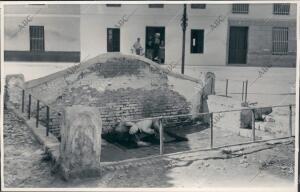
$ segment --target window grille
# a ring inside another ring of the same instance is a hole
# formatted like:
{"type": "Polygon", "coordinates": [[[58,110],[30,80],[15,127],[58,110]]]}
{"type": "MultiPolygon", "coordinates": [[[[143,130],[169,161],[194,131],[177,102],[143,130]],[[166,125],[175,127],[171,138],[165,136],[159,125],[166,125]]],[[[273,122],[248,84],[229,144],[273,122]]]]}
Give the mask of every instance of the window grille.
{"type": "Polygon", "coordinates": [[[43,51],[45,50],[44,41],[44,26],[30,26],[30,51],[43,51]]]}
{"type": "Polygon", "coordinates": [[[121,7],[121,4],[106,4],[106,7],[121,7]]]}
{"type": "Polygon", "coordinates": [[[206,4],[191,4],[191,8],[194,9],[205,9],[206,8],[206,4]]]}
{"type": "Polygon", "coordinates": [[[290,4],[273,4],[273,14],[278,15],[289,15],[290,9],[290,4]]]}
{"type": "Polygon", "coordinates": [[[275,55],[286,55],[288,52],[288,28],[286,27],[273,27],[272,34],[272,54],[275,55]]]}
{"type": "Polygon", "coordinates": [[[248,14],[249,10],[249,4],[233,4],[232,7],[232,13],[247,14],[248,14]]]}
{"type": "Polygon", "coordinates": [[[162,4],[149,4],[149,8],[163,8],[165,6],[162,4]]]}

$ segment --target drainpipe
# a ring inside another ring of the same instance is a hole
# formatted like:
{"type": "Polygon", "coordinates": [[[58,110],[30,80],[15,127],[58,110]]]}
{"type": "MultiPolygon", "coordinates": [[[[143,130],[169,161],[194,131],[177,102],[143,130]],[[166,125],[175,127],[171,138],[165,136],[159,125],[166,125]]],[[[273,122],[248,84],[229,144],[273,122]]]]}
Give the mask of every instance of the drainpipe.
{"type": "Polygon", "coordinates": [[[185,44],[186,30],[188,23],[187,25],[188,18],[187,20],[186,4],[184,4],[183,16],[181,20],[181,25],[183,33],[182,40],[182,64],[181,73],[184,74],[185,57],[185,44]]]}

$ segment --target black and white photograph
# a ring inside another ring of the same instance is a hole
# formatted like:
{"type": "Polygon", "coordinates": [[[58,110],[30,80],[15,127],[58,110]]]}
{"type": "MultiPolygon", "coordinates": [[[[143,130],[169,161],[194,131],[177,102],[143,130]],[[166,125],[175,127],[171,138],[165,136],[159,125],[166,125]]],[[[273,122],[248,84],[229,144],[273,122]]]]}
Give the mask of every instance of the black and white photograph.
{"type": "Polygon", "coordinates": [[[2,1],[1,6],[1,165],[1,191],[117,191],[173,191],[193,190],[198,191],[297,191],[298,180],[299,122],[299,57],[296,52],[299,47],[299,14],[300,2],[294,1],[2,1]]]}

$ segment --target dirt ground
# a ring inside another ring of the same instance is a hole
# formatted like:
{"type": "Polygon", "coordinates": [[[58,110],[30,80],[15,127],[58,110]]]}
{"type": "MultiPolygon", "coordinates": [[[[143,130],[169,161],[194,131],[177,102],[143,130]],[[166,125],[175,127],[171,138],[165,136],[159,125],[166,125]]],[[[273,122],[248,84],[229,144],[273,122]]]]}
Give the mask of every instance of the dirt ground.
{"type": "Polygon", "coordinates": [[[89,187],[197,187],[269,187],[284,186],[291,187],[294,180],[294,143],[293,139],[282,140],[279,142],[270,142],[266,143],[245,145],[209,151],[199,151],[174,155],[157,159],[152,159],[144,160],[139,163],[133,163],[128,167],[111,171],[103,171],[101,177],[97,178],[81,179],[77,179],[66,182],[60,179],[59,175],[51,174],[51,165],[44,157],[43,152],[40,147],[32,137],[30,132],[16,116],[10,111],[5,111],[4,138],[4,181],[5,187],[89,187]]]}
{"type": "MultiPolygon", "coordinates": [[[[5,187],[225,187],[275,187],[292,186],[294,179],[294,172],[295,144],[293,140],[282,140],[278,143],[268,143],[254,144],[215,150],[180,154],[162,158],[158,161],[148,160],[139,164],[132,164],[127,168],[103,172],[101,177],[89,179],[78,179],[67,182],[61,180],[59,176],[51,173],[51,164],[44,159],[43,151],[24,124],[10,111],[5,111],[4,124],[4,181],[5,187]]],[[[279,105],[295,103],[295,92],[296,68],[270,68],[262,77],[258,78],[259,67],[212,67],[202,66],[200,67],[187,67],[186,74],[195,77],[199,75],[200,71],[213,71],[216,75],[216,89],[217,95],[225,95],[225,79],[229,77],[228,93],[230,97],[240,102],[241,98],[242,81],[249,80],[248,102],[257,102],[256,106],[279,105]]],[[[33,74],[45,75],[60,70],[68,66],[58,64],[54,66],[48,65],[39,66],[25,65],[6,65],[6,73],[24,73],[26,79],[39,77],[33,74]]],[[[281,122],[276,128],[287,128],[286,111],[274,111],[279,119],[275,122],[281,122]]],[[[232,121],[225,122],[230,118],[223,117],[217,122],[223,125],[232,125],[232,121]]],[[[219,136],[225,140],[219,142],[225,143],[232,142],[229,137],[219,136]]],[[[180,65],[173,70],[180,71],[180,65]]]]}

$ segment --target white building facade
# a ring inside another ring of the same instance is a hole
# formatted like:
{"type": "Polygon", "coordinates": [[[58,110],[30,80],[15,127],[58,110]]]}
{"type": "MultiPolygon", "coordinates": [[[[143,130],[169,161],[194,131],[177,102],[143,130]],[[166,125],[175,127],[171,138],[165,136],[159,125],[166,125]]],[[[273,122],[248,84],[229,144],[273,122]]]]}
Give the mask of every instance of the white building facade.
{"type": "MultiPolygon", "coordinates": [[[[5,61],[58,62],[79,62],[103,53],[112,52],[121,52],[125,54],[132,54],[132,45],[136,42],[137,38],[141,38],[141,44],[147,57],[153,48],[146,43],[158,33],[163,44],[160,48],[160,57],[164,59],[159,62],[166,64],[170,63],[177,64],[181,63],[183,35],[181,24],[181,20],[183,12],[183,4],[105,4],[59,5],[49,4],[47,5],[4,5],[5,47],[5,61]]],[[[272,63],[273,66],[296,67],[296,4],[271,4],[187,4],[187,11],[188,25],[186,31],[185,54],[185,65],[212,66],[263,66],[272,63]]]]}

